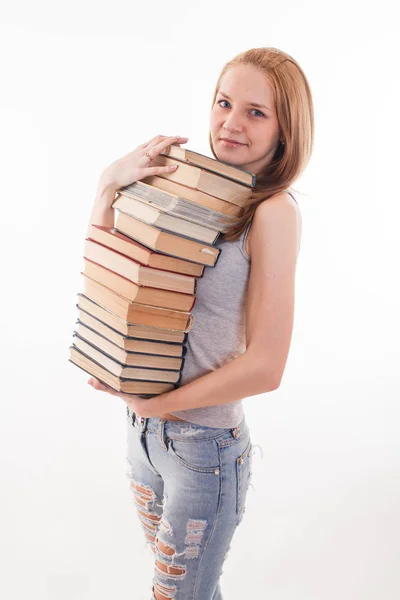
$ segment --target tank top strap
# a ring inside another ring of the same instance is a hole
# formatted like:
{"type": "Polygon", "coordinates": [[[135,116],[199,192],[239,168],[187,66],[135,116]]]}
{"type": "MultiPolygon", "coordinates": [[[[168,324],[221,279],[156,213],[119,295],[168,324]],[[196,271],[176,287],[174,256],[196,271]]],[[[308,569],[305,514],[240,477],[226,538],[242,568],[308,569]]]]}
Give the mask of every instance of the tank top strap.
{"type": "Polygon", "coordinates": [[[298,203],[293,193],[294,192],[292,192],[288,189],[284,190],[289,194],[296,203],[297,205],[298,203]]]}
{"type": "Polygon", "coordinates": [[[253,221],[253,217],[246,227],[239,239],[239,243],[241,252],[244,257],[247,261],[250,261],[250,258],[246,250],[246,241],[248,233],[253,221]]]}

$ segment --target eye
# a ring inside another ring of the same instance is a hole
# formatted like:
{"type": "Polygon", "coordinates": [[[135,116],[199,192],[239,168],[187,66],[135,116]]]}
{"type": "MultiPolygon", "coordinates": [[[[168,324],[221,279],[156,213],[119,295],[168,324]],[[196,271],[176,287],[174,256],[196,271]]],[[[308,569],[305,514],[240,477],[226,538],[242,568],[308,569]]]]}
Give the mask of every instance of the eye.
{"type": "MultiPolygon", "coordinates": [[[[257,109],[252,109],[255,111],[260,114],[260,115],[264,117],[265,116],[262,112],[257,109]]],[[[257,114],[256,116],[258,116],[257,114]]]]}
{"type": "MultiPolygon", "coordinates": [[[[251,113],[252,112],[255,111],[255,112],[260,114],[255,115],[253,116],[258,116],[265,117],[265,116],[262,112],[257,109],[252,109],[251,113]]],[[[228,104],[230,103],[227,100],[223,99],[221,101],[220,99],[217,103],[219,106],[220,104],[222,108],[224,108],[226,107],[221,105],[221,104],[222,102],[226,102],[228,104]]]]}
{"type": "Polygon", "coordinates": [[[216,103],[219,104],[222,102],[227,102],[229,105],[229,102],[227,100],[223,99],[221,100],[220,100],[216,103]]]}

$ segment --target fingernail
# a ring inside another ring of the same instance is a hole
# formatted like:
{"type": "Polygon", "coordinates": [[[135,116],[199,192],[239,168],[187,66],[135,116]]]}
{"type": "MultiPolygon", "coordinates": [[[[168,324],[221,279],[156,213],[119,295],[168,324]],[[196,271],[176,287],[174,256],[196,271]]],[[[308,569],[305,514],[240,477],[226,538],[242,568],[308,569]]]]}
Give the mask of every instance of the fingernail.
{"type": "Polygon", "coordinates": [[[175,170],[177,169],[179,165],[171,165],[167,168],[169,168],[169,170],[175,170]]]}

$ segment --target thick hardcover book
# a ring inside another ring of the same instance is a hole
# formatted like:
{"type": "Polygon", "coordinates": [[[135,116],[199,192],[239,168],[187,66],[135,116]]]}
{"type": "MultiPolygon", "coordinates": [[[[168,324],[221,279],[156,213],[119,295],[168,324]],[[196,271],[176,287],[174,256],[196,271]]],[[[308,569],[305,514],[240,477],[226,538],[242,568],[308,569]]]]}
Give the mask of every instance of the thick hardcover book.
{"type": "Polygon", "coordinates": [[[173,329],[163,328],[152,325],[144,325],[126,321],[98,303],[81,293],[78,293],[78,302],[76,306],[98,320],[124,336],[151,341],[159,341],[174,344],[182,344],[187,342],[188,333],[173,329]]]}
{"type": "Polygon", "coordinates": [[[173,145],[170,145],[161,155],[176,159],[210,171],[219,174],[219,175],[248,186],[253,187],[256,185],[256,175],[240,167],[223,162],[211,157],[189,150],[186,148],[173,145]]]}
{"type": "Polygon", "coordinates": [[[137,199],[149,206],[173,216],[192,222],[201,224],[217,232],[224,232],[229,226],[235,222],[237,217],[230,213],[232,205],[208,195],[203,195],[209,202],[204,204],[193,201],[199,192],[153,175],[149,181],[140,180],[119,189],[117,199],[121,195],[137,199]],[[216,209],[222,204],[222,209],[228,209],[228,214],[216,209]],[[210,202],[216,208],[209,207],[210,202]]]}
{"type": "Polygon", "coordinates": [[[159,209],[144,202],[137,198],[121,193],[117,198],[112,205],[113,208],[160,229],[172,233],[207,244],[214,244],[219,236],[220,232],[200,224],[191,222],[181,218],[164,212],[159,209]]]}
{"type": "MultiPolygon", "coordinates": [[[[218,223],[218,230],[223,231],[216,218],[215,212],[223,215],[222,223],[226,222],[226,218],[229,220],[236,218],[242,211],[241,207],[211,195],[164,178],[160,176],[155,175],[146,177],[140,182],[167,193],[178,198],[180,207],[186,203],[186,208],[190,209],[189,216],[195,210],[192,204],[197,205],[197,210],[201,211],[208,210],[214,211],[210,219],[204,218],[204,223],[209,226],[218,223]]],[[[117,190],[118,192],[129,193],[130,185],[117,190]]]]}
{"type": "Polygon", "coordinates": [[[82,274],[87,277],[100,284],[105,286],[125,298],[131,302],[140,303],[152,306],[181,311],[191,311],[195,303],[196,299],[195,294],[186,294],[150,287],[140,286],[128,279],[88,259],[84,258],[85,267],[82,274]]]}
{"type": "MultiPolygon", "coordinates": [[[[252,193],[252,188],[241,184],[211,172],[187,163],[181,162],[175,171],[162,173],[157,176],[167,179],[208,194],[241,207],[245,206],[252,193]]],[[[155,166],[168,166],[177,164],[175,159],[161,154],[155,157],[151,163],[155,166]]]]}
{"type": "MultiPolygon", "coordinates": [[[[155,369],[162,369],[180,371],[183,366],[183,357],[174,357],[162,355],[158,355],[153,353],[143,353],[135,351],[129,351],[122,348],[100,334],[94,330],[87,327],[82,323],[78,321],[78,326],[74,332],[74,336],[82,339],[88,343],[93,345],[99,350],[125,366],[139,367],[155,369]]],[[[79,347],[79,344],[74,344],[79,347]]]]}
{"type": "Polygon", "coordinates": [[[192,329],[194,322],[194,317],[192,313],[183,311],[174,310],[132,302],[121,296],[105,286],[85,276],[84,277],[84,287],[83,291],[84,295],[116,315],[127,322],[179,331],[183,332],[187,332],[192,329]]]}
{"type": "Polygon", "coordinates": [[[158,253],[112,228],[92,224],[89,229],[88,238],[114,250],[146,266],[171,272],[196,277],[202,277],[204,272],[205,266],[188,261],[158,253]]]}
{"type": "Polygon", "coordinates": [[[122,233],[134,239],[158,252],[177,257],[194,262],[213,267],[216,263],[221,249],[208,245],[204,244],[166,232],[160,230],[121,212],[117,211],[115,228],[122,233]]]}
{"type": "Polygon", "coordinates": [[[95,263],[99,264],[133,282],[139,286],[149,287],[192,295],[195,291],[196,281],[195,277],[174,273],[151,267],[145,266],[131,258],[124,255],[102,244],[87,238],[86,237],[84,247],[84,257],[95,263]]]}
{"type": "Polygon", "coordinates": [[[155,340],[151,341],[142,338],[127,336],[109,326],[76,305],[78,308],[79,317],[76,322],[101,335],[126,351],[136,352],[181,358],[186,355],[187,347],[181,343],[155,340]]]}
{"type": "Polygon", "coordinates": [[[155,381],[159,382],[178,383],[181,377],[181,371],[166,369],[159,369],[144,367],[133,367],[124,365],[111,356],[95,347],[75,334],[74,336],[73,347],[90,358],[98,364],[111,372],[117,377],[136,380],[155,381]]]}
{"type": "Polygon", "coordinates": [[[158,382],[154,382],[129,380],[124,378],[118,378],[106,369],[100,366],[94,361],[80,352],[75,347],[71,346],[69,362],[70,362],[88,374],[95,377],[104,384],[109,386],[115,390],[121,392],[134,395],[139,395],[143,397],[151,397],[165,393],[179,387],[177,384],[158,382]]]}

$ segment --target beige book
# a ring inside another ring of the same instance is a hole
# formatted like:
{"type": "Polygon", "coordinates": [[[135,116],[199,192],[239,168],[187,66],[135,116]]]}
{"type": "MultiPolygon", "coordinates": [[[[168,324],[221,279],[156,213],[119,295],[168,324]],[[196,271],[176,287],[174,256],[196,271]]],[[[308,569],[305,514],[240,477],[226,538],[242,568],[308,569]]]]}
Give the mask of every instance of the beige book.
{"type": "Polygon", "coordinates": [[[108,247],[87,238],[84,247],[84,257],[95,262],[135,283],[140,286],[150,287],[187,294],[193,294],[196,286],[196,278],[172,272],[145,266],[134,260],[108,247]]]}
{"type": "Polygon", "coordinates": [[[208,266],[215,266],[221,249],[194,241],[169,233],[158,230],[156,227],[149,225],[121,212],[117,211],[115,228],[122,233],[159,252],[163,252],[169,255],[174,256],[202,264],[208,266]]]}
{"type": "Polygon", "coordinates": [[[159,341],[148,341],[144,339],[139,339],[124,335],[112,328],[82,309],[78,307],[78,311],[79,317],[77,321],[80,325],[84,325],[112,342],[127,352],[136,352],[146,354],[153,354],[181,358],[185,355],[186,347],[182,344],[170,343],[166,343],[159,341]]]}
{"type": "MultiPolygon", "coordinates": [[[[252,193],[252,189],[246,186],[211,172],[187,163],[179,162],[179,168],[172,172],[160,173],[160,177],[167,179],[208,194],[241,207],[245,206],[252,193]]],[[[167,156],[159,155],[152,160],[152,166],[168,166],[177,164],[176,160],[167,156]]]]}
{"type": "Polygon", "coordinates": [[[192,151],[184,147],[174,145],[170,145],[162,154],[170,157],[211,171],[234,180],[242,184],[252,187],[256,186],[256,175],[243,169],[243,168],[219,161],[214,158],[192,151]]]}
{"type": "Polygon", "coordinates": [[[169,342],[169,345],[178,344],[182,344],[186,342],[188,333],[177,330],[159,327],[151,325],[146,325],[129,322],[118,316],[105,307],[97,303],[81,293],[77,293],[77,308],[83,310],[90,315],[94,317],[114,330],[125,336],[145,340],[169,342]]]}
{"type": "Polygon", "coordinates": [[[196,277],[202,277],[205,266],[156,252],[112,228],[91,224],[89,230],[88,238],[93,240],[118,252],[133,259],[138,262],[149,267],[196,277]]]}
{"type": "Polygon", "coordinates": [[[80,351],[119,378],[134,379],[175,383],[180,379],[180,372],[168,370],[133,367],[124,366],[117,361],[93,346],[81,338],[74,336],[73,346],[79,349],[80,351]]]}
{"type": "Polygon", "coordinates": [[[82,274],[101,284],[132,302],[158,307],[184,311],[189,311],[192,309],[196,299],[196,295],[183,294],[150,287],[139,286],[135,283],[107,269],[101,265],[95,263],[85,258],[84,261],[85,266],[82,274]]]}
{"type": "Polygon", "coordinates": [[[226,201],[219,198],[192,188],[188,187],[177,182],[160,176],[149,176],[141,180],[145,183],[153,186],[168,193],[173,194],[180,198],[184,198],[200,205],[230,216],[236,217],[240,215],[241,211],[241,207],[235,204],[226,201]]]}
{"type": "Polygon", "coordinates": [[[135,218],[161,229],[199,241],[209,244],[214,244],[219,236],[219,232],[211,229],[199,224],[191,222],[164,212],[134,197],[124,194],[120,194],[114,202],[112,207],[135,218]]]}
{"type": "Polygon", "coordinates": [[[70,346],[70,362],[77,366],[87,373],[95,377],[107,385],[116,390],[124,393],[151,396],[155,396],[173,390],[175,385],[170,383],[142,381],[138,380],[124,380],[120,379],[105,369],[83,354],[77,348],[70,346]]]}
{"type": "Polygon", "coordinates": [[[82,323],[78,322],[75,332],[76,336],[91,344],[101,351],[114,359],[123,365],[135,367],[143,367],[156,369],[177,370],[181,370],[183,359],[171,357],[127,351],[121,348],[103,336],[86,326],[82,323]]]}
{"type": "Polygon", "coordinates": [[[195,319],[191,313],[168,309],[131,302],[122,296],[117,294],[112,290],[87,277],[83,273],[84,279],[83,293],[87,297],[129,323],[135,323],[141,325],[148,325],[165,329],[187,332],[191,330],[195,319]]]}

